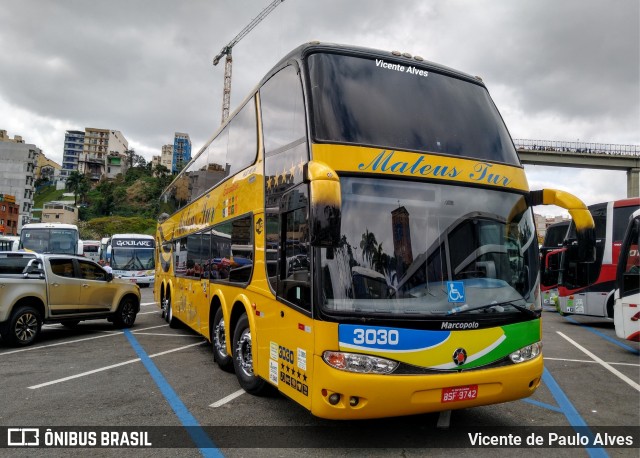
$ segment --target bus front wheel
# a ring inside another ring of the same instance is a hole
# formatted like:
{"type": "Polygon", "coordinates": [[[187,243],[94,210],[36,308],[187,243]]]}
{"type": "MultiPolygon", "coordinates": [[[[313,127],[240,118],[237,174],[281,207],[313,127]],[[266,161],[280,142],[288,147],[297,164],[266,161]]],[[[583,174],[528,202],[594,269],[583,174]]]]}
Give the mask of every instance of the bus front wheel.
{"type": "Polygon", "coordinates": [[[240,385],[245,391],[251,394],[259,396],[268,394],[271,390],[271,386],[264,380],[254,374],[253,360],[252,355],[252,344],[251,331],[248,318],[245,312],[240,318],[234,330],[233,345],[233,363],[236,375],[240,385]]]}

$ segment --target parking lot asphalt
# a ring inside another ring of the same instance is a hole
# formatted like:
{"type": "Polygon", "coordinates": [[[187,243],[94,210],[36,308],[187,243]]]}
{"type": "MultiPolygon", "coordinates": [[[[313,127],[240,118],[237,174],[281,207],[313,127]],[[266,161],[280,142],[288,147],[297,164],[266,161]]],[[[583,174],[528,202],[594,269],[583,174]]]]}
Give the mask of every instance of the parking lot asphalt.
{"type": "Polygon", "coordinates": [[[106,321],[85,321],[72,330],[59,325],[45,325],[38,341],[31,347],[13,349],[0,340],[0,367],[4,402],[0,414],[0,445],[34,442],[37,429],[39,446],[15,445],[0,450],[10,455],[51,456],[52,446],[56,456],[80,456],[89,452],[94,456],[299,456],[302,450],[308,456],[445,456],[453,451],[460,456],[545,455],[552,449],[554,456],[638,456],[640,413],[640,353],[638,344],[616,338],[612,321],[581,316],[563,317],[550,310],[543,311],[543,334],[545,369],[541,386],[531,398],[514,402],[451,412],[448,428],[443,428],[443,415],[433,414],[358,422],[339,422],[317,419],[285,396],[257,397],[242,392],[234,375],[220,370],[214,362],[208,341],[183,327],[171,330],[161,317],[150,288],[142,289],[142,306],[134,328],[119,331],[106,321]],[[584,446],[583,437],[605,438],[603,444],[584,446]],[[527,447],[527,441],[540,440],[539,445],[527,447]]]}

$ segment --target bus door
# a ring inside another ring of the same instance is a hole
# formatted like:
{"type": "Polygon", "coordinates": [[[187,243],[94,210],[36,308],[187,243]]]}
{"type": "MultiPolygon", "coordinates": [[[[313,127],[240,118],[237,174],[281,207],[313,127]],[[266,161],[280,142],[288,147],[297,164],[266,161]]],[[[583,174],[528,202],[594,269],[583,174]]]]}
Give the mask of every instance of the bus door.
{"type": "Polygon", "coordinates": [[[558,294],[558,281],[561,268],[561,255],[567,249],[565,248],[555,250],[551,250],[544,255],[541,277],[541,290],[543,298],[543,303],[546,305],[554,305],[558,294]]]}
{"type": "Polygon", "coordinates": [[[578,253],[579,249],[576,240],[572,238],[565,241],[565,250],[562,254],[562,270],[559,282],[566,290],[565,295],[559,298],[561,311],[569,313],[606,316],[605,301],[600,294],[594,294],[594,284],[598,279],[601,269],[604,250],[604,239],[598,238],[596,242],[595,262],[580,262],[578,253]]]}
{"type": "Polygon", "coordinates": [[[268,379],[285,394],[310,410],[310,389],[312,372],[314,334],[311,305],[311,267],[309,245],[309,225],[308,184],[304,182],[304,168],[309,159],[305,106],[299,69],[294,65],[288,65],[270,78],[260,89],[259,96],[264,148],[264,184],[266,213],[265,246],[267,259],[265,270],[270,286],[276,297],[276,301],[264,300],[265,304],[258,304],[257,314],[264,308],[264,318],[257,318],[261,324],[258,339],[262,355],[269,354],[268,358],[260,357],[258,363],[262,375],[268,363],[268,379]]]}
{"type": "MultiPolygon", "coordinates": [[[[268,351],[269,381],[278,386],[278,389],[307,408],[311,408],[310,393],[313,357],[313,321],[311,317],[311,262],[309,240],[307,192],[304,183],[283,195],[279,211],[267,214],[266,235],[266,246],[271,259],[267,259],[265,267],[270,285],[276,296],[276,301],[267,306],[258,306],[256,310],[261,327],[259,340],[260,347],[268,351]]],[[[262,357],[259,364],[265,370],[266,358],[262,357]]]]}

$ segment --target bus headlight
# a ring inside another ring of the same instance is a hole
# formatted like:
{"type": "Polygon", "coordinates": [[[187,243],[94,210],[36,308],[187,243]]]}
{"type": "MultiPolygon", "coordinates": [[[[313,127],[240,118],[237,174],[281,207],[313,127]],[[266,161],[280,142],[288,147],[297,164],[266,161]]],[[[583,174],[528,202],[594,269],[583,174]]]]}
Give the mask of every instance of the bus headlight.
{"type": "Polygon", "coordinates": [[[323,360],[332,367],[337,369],[349,372],[376,374],[388,374],[394,371],[398,366],[398,362],[378,357],[360,354],[330,351],[323,352],[323,360]]]}
{"type": "Polygon", "coordinates": [[[517,363],[528,361],[533,359],[541,354],[542,344],[541,342],[536,342],[536,343],[529,345],[518,350],[514,352],[509,355],[512,362],[517,363]]]}

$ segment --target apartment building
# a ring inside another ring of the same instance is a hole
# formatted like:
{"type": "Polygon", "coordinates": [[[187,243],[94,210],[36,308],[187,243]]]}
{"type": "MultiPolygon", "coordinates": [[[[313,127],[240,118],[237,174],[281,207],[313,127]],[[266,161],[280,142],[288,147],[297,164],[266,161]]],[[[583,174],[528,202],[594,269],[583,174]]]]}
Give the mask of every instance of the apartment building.
{"type": "Polygon", "coordinates": [[[172,167],[169,169],[175,174],[183,169],[191,159],[191,141],[189,135],[186,133],[175,132],[174,137],[172,163],[172,167]]]}
{"type": "Polygon", "coordinates": [[[160,164],[164,166],[172,173],[173,155],[173,144],[167,144],[162,146],[160,164]]]}
{"type": "Polygon", "coordinates": [[[42,211],[41,222],[46,223],[54,223],[77,224],[78,220],[78,208],[73,205],[73,202],[57,201],[52,201],[44,204],[42,211]]]}
{"type": "Polygon", "coordinates": [[[85,131],[67,130],[65,133],[65,138],[63,150],[63,155],[62,168],[60,173],[61,179],[65,180],[72,171],[78,171],[78,161],[83,151],[85,131]]]}
{"type": "Polygon", "coordinates": [[[14,196],[15,202],[19,210],[20,217],[18,221],[17,233],[19,233],[23,225],[30,221],[32,213],[35,188],[35,172],[38,156],[43,153],[36,145],[26,144],[20,135],[10,139],[5,131],[0,131],[0,194],[14,196]]]}
{"type": "Polygon", "coordinates": [[[6,194],[0,194],[0,235],[17,235],[20,217],[19,207],[15,201],[15,196],[6,194]]]}
{"type": "Polygon", "coordinates": [[[114,178],[119,173],[126,171],[126,152],[128,149],[128,142],[120,131],[115,130],[91,128],[85,128],[83,146],[82,152],[78,160],[78,172],[82,174],[88,175],[91,180],[96,181],[100,180],[104,174],[109,178],[114,178]]]}
{"type": "Polygon", "coordinates": [[[42,179],[46,179],[50,181],[53,181],[55,177],[59,176],[61,172],[61,166],[56,162],[52,160],[47,158],[44,154],[40,154],[37,158],[36,166],[35,171],[35,176],[36,180],[42,179]]]}

